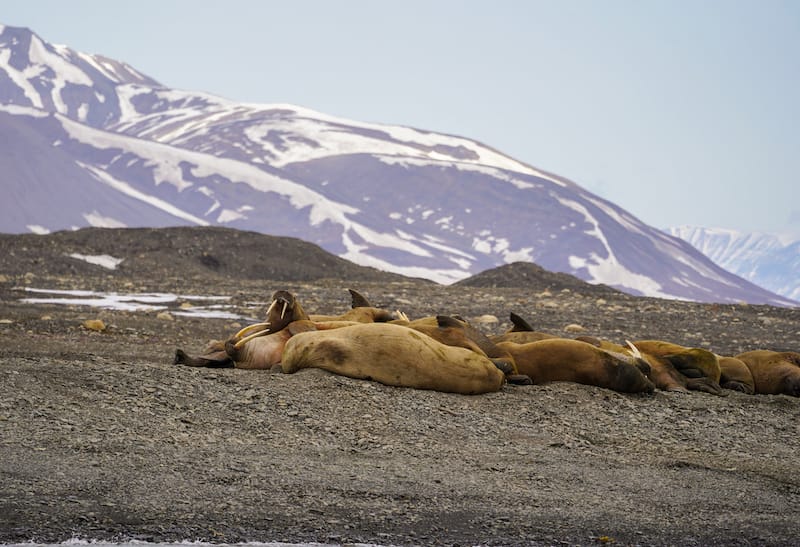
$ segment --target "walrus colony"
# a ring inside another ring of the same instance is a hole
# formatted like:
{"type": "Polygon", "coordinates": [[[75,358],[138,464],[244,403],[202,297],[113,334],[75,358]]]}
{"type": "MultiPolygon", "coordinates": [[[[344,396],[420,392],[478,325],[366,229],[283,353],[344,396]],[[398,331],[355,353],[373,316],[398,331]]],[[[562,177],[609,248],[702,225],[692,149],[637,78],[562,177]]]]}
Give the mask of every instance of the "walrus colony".
{"type": "Polygon", "coordinates": [[[357,291],[350,289],[352,308],[339,316],[309,315],[292,293],[275,291],[264,322],[248,326],[224,340],[211,342],[200,356],[193,357],[178,348],[173,363],[196,367],[231,367],[292,373],[304,368],[318,368],[353,378],[376,381],[387,385],[465,394],[475,394],[498,391],[506,382],[516,384],[540,384],[558,381],[581,383],[628,393],[650,393],[657,389],[672,391],[697,390],[723,396],[725,388],[751,394],[783,394],[800,397],[800,352],[751,351],[734,356],[722,356],[702,348],[691,348],[660,340],[636,340],[622,345],[592,337],[562,338],[535,330],[522,318],[511,312],[512,329],[502,335],[486,336],[457,316],[438,315],[411,320],[402,313],[374,307],[357,291]]]}

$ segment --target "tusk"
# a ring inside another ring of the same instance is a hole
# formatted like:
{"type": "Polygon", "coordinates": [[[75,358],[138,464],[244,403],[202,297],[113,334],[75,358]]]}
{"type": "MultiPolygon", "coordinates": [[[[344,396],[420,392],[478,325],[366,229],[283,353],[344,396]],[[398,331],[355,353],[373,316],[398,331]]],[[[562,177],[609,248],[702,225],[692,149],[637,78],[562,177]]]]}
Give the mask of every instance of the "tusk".
{"type": "Polygon", "coordinates": [[[274,307],[277,301],[275,300],[273,300],[267,309],[265,315],[267,318],[274,307]]]}
{"type": "Polygon", "coordinates": [[[239,349],[248,342],[253,339],[265,335],[270,334],[266,329],[254,333],[247,336],[238,341],[234,345],[234,349],[239,349]]]}
{"type": "Polygon", "coordinates": [[[280,318],[283,319],[288,305],[289,304],[285,301],[284,301],[282,310],[280,318]]]}
{"type": "Polygon", "coordinates": [[[262,330],[267,329],[271,323],[267,322],[264,322],[262,323],[256,323],[248,326],[244,328],[237,332],[234,336],[236,338],[240,338],[246,334],[257,329],[262,328],[262,330]]]}
{"type": "Polygon", "coordinates": [[[633,356],[637,358],[642,359],[642,354],[634,344],[628,340],[626,340],[627,345],[631,348],[633,356]]]}

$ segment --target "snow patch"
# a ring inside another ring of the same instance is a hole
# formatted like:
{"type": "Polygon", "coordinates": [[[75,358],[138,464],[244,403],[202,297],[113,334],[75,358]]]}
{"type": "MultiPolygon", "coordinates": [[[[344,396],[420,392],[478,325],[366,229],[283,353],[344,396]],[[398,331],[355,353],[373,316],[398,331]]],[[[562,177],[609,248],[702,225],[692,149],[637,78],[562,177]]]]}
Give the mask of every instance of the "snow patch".
{"type": "Polygon", "coordinates": [[[105,254],[101,255],[85,255],[77,253],[67,255],[73,258],[84,261],[91,264],[97,265],[110,270],[115,270],[119,264],[123,262],[125,258],[116,258],[110,255],[105,254]]]}
{"type": "Polygon", "coordinates": [[[45,235],[50,233],[51,231],[48,229],[42,226],[38,225],[27,225],[26,228],[31,232],[35,234],[41,235],[45,235]]]}

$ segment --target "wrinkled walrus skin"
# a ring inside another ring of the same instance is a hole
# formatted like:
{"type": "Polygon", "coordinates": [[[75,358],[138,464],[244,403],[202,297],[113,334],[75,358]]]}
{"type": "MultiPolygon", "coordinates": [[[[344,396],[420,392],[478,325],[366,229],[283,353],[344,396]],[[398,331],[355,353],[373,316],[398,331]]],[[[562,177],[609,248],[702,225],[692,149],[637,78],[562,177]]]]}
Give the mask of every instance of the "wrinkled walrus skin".
{"type": "Polygon", "coordinates": [[[293,373],[304,368],[318,368],[353,378],[371,380],[387,385],[465,394],[479,394],[499,391],[505,382],[504,374],[490,359],[467,349],[444,345],[423,334],[406,327],[385,323],[369,323],[330,330],[299,333],[291,338],[285,346],[281,366],[284,373],[293,373]]]}

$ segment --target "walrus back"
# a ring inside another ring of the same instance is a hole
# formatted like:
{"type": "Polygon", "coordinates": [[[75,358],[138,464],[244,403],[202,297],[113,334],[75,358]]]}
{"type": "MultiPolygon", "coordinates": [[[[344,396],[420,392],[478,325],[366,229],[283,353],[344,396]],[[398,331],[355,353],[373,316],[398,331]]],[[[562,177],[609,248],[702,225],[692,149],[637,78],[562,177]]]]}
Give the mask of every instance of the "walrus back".
{"type": "Polygon", "coordinates": [[[351,326],[327,331],[315,331],[298,334],[290,339],[285,348],[281,365],[284,372],[291,373],[303,368],[319,368],[353,378],[373,380],[387,385],[408,387],[466,394],[474,394],[498,391],[503,385],[504,375],[489,359],[466,349],[444,345],[423,334],[403,326],[381,323],[351,326]]]}

